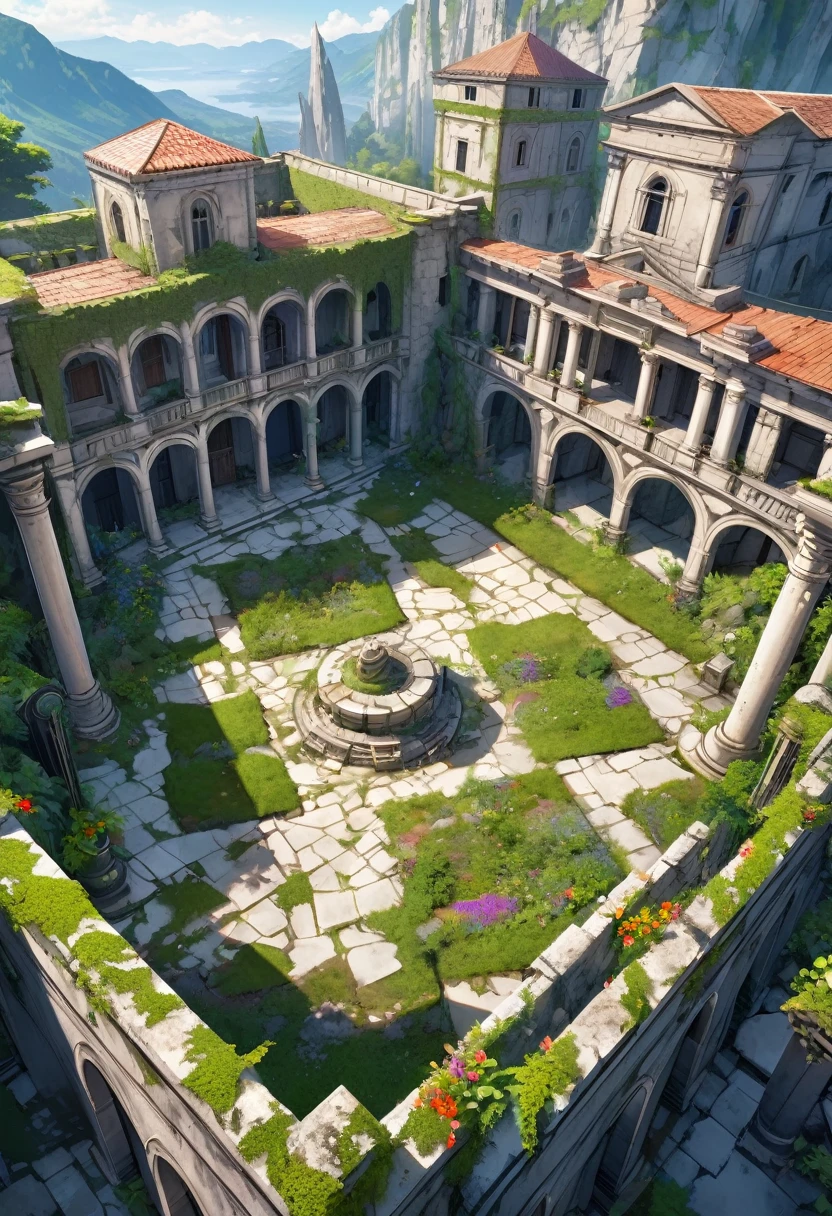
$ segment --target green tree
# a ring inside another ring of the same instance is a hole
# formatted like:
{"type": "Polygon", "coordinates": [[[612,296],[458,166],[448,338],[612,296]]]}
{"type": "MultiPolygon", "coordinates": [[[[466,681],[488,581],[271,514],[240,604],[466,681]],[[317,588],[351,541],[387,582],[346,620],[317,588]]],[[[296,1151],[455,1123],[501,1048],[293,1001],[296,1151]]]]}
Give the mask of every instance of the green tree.
{"type": "Polygon", "coordinates": [[[0,220],[17,219],[50,211],[49,206],[35,198],[35,192],[52,184],[41,172],[50,168],[52,163],[51,157],[45,149],[34,144],[19,141],[25,125],[0,113],[0,220]]]}
{"type": "Polygon", "coordinates": [[[255,117],[255,127],[252,139],[252,151],[256,156],[266,157],[270,156],[265,137],[259,117],[255,117]]]}

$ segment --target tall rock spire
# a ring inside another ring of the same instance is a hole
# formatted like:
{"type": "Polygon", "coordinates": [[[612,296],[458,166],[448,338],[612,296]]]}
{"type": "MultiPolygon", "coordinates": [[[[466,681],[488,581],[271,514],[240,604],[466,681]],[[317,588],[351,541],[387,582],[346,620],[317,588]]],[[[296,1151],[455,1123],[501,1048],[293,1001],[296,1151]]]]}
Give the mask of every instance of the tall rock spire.
{"type": "Polygon", "coordinates": [[[346,135],[344,118],[338,89],[333,70],[327,56],[320,32],[316,23],[312,29],[310,79],[307,107],[301,102],[301,124],[300,131],[301,151],[338,165],[346,165],[346,135]],[[307,135],[310,119],[318,152],[307,151],[312,145],[312,140],[307,135]]]}
{"type": "Polygon", "coordinates": [[[318,143],[312,111],[306,98],[299,92],[298,97],[300,109],[299,150],[302,154],[317,159],[321,159],[321,153],[318,143]]]}

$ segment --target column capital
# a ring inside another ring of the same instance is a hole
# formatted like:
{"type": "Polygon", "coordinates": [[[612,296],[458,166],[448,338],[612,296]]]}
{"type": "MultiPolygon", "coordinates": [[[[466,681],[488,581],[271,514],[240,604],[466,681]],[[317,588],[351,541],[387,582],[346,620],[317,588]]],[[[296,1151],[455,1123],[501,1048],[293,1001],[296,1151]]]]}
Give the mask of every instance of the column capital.
{"type": "Polygon", "coordinates": [[[653,349],[645,350],[643,349],[639,351],[642,364],[650,366],[658,364],[661,357],[660,353],[653,349]]]}
{"type": "Polygon", "coordinates": [[[701,389],[713,392],[716,387],[716,381],[712,373],[700,373],[698,377],[698,384],[701,389]]]}
{"type": "Polygon", "coordinates": [[[571,318],[567,318],[568,329],[573,332],[581,331],[586,326],[584,321],[571,318]]]}
{"type": "Polygon", "coordinates": [[[0,478],[0,487],[5,495],[15,517],[31,517],[47,513],[50,500],[46,494],[43,464],[37,465],[27,465],[23,471],[9,473],[0,478]]]}
{"type": "Polygon", "coordinates": [[[622,169],[628,158],[627,152],[614,148],[607,148],[607,161],[608,169],[612,171],[618,171],[622,169]]]}
{"type": "Polygon", "coordinates": [[[832,572],[832,538],[819,533],[815,524],[800,512],[795,520],[795,528],[799,541],[797,553],[789,564],[790,573],[805,582],[825,584],[832,572]]]}
{"type": "Polygon", "coordinates": [[[736,175],[720,172],[714,179],[711,184],[710,191],[710,197],[715,200],[723,201],[728,195],[733,188],[737,179],[736,175]]]}
{"type": "Polygon", "coordinates": [[[725,385],[725,397],[736,403],[740,402],[745,398],[747,391],[747,387],[741,380],[733,378],[727,381],[725,385]]]}

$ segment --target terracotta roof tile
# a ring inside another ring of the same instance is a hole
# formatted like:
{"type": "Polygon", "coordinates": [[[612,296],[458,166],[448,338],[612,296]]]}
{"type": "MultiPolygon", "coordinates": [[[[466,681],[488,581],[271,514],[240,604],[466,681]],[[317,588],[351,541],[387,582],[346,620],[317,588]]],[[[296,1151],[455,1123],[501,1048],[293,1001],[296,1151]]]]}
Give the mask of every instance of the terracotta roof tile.
{"type": "Polygon", "coordinates": [[[308,215],[258,219],[257,224],[257,235],[259,243],[277,252],[313,246],[325,246],[392,234],[396,231],[395,226],[382,214],[372,209],[348,208],[315,213],[308,215]]]}
{"type": "Polygon", "coordinates": [[[51,308],[80,303],[126,293],[155,285],[156,280],[115,258],[111,258],[32,274],[28,277],[36,290],[41,307],[51,308]]]}
{"type": "Polygon", "coordinates": [[[806,94],[692,86],[694,91],[731,129],[739,134],[747,135],[756,133],[787,112],[793,112],[817,135],[824,138],[832,137],[832,95],[806,94]]]}
{"type": "Polygon", "coordinates": [[[534,34],[526,32],[519,34],[492,48],[441,69],[433,75],[440,77],[445,74],[454,75],[467,73],[499,79],[535,79],[595,82],[606,85],[606,79],[593,73],[572,61],[534,34]]]}
{"type": "Polygon", "coordinates": [[[84,154],[87,162],[127,176],[247,162],[259,162],[261,158],[223,143],[169,120],[157,119],[95,147],[84,154]]]}
{"type": "MultiPolygon", "coordinates": [[[[660,301],[686,328],[689,337],[704,332],[719,336],[730,321],[754,326],[776,349],[760,361],[760,366],[820,390],[832,392],[832,322],[751,305],[743,305],[732,312],[721,312],[703,305],[689,302],[664,289],[650,286],[650,294],[660,301]]],[[[461,248],[492,261],[526,270],[537,270],[546,253],[509,242],[479,238],[466,241],[461,248]]],[[[598,291],[606,282],[629,281],[626,274],[587,261],[585,286],[598,291]]]]}

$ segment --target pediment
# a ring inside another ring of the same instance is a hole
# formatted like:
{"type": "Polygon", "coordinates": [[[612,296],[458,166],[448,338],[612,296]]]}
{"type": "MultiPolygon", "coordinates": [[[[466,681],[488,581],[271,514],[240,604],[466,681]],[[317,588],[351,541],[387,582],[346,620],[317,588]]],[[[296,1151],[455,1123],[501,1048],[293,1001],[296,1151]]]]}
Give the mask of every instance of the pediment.
{"type": "Polygon", "coordinates": [[[709,112],[707,107],[698,102],[694,95],[690,96],[674,85],[669,85],[606,108],[613,120],[641,119],[669,126],[680,126],[715,132],[724,132],[728,129],[725,123],[709,112]]]}

